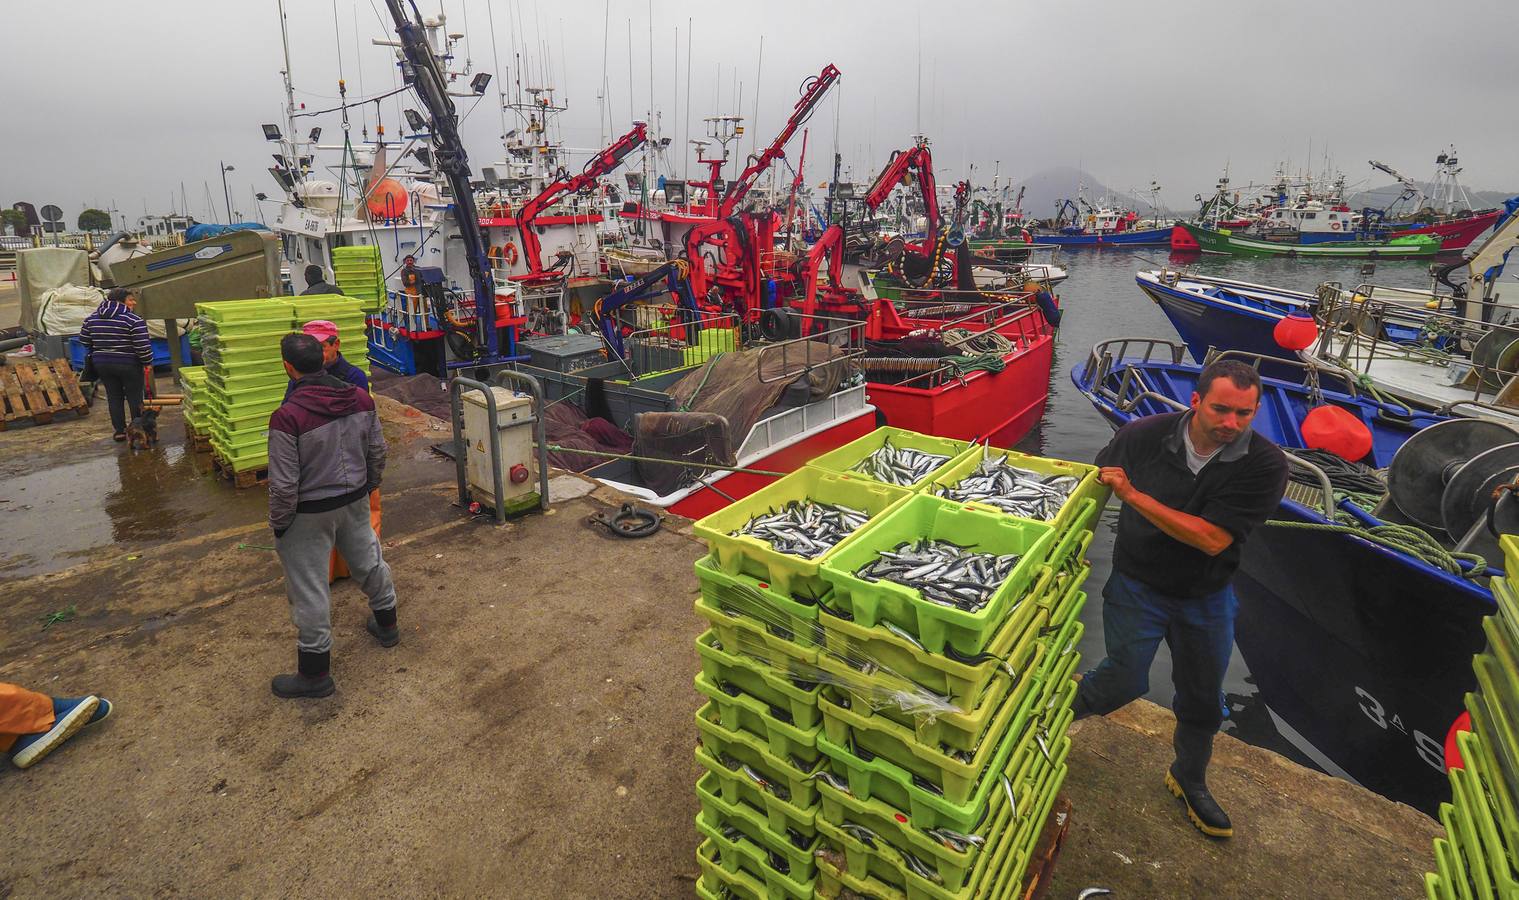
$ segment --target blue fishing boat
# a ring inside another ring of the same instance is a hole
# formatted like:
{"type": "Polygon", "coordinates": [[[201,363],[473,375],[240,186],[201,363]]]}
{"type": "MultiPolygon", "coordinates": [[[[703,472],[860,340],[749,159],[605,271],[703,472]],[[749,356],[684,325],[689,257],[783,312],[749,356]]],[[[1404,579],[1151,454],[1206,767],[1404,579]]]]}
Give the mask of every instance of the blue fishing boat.
{"type": "MultiPolygon", "coordinates": [[[[1282,318],[1295,314],[1312,316],[1319,309],[1320,295],[1231,279],[1182,273],[1174,270],[1151,270],[1136,272],[1136,283],[1161,309],[1180,335],[1193,359],[1201,362],[1212,348],[1228,349],[1296,361],[1296,354],[1277,343],[1273,331],[1282,318]]],[[[1403,318],[1382,320],[1383,338],[1394,343],[1412,343],[1421,339],[1424,295],[1409,294],[1408,311],[1403,318]]]]}
{"type": "MultiPolygon", "coordinates": [[[[1399,449],[1420,433],[1455,419],[1411,410],[1360,393],[1354,383],[1339,383],[1325,371],[1315,389],[1308,378],[1265,378],[1262,402],[1253,426],[1294,454],[1294,480],[1272,521],[1252,534],[1234,583],[1240,602],[1235,641],[1281,733],[1327,771],[1433,814],[1450,791],[1443,776],[1443,741],[1474,681],[1469,657],[1485,645],[1480,620],[1496,608],[1486,577],[1473,560],[1427,549],[1419,556],[1391,545],[1387,519],[1397,515],[1397,506],[1359,494],[1346,497],[1344,472],[1311,463],[1300,432],[1304,416],[1317,405],[1330,404],[1349,411],[1370,430],[1374,443],[1364,462],[1376,468],[1388,466],[1399,449]]],[[[1130,338],[1099,343],[1085,365],[1073,369],[1072,380],[1114,428],[1138,417],[1185,407],[1202,366],[1185,360],[1182,346],[1168,341],[1130,338]]]]}

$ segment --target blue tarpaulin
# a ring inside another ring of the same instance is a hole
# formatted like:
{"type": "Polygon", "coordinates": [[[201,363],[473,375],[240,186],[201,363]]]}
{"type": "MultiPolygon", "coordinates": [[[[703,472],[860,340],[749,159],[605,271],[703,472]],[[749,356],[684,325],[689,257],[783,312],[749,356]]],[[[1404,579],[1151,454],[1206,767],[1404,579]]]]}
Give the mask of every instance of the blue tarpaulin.
{"type": "Polygon", "coordinates": [[[189,227],[185,232],[185,242],[193,242],[219,236],[230,232],[251,230],[260,231],[268,231],[267,227],[258,223],[244,222],[230,224],[198,223],[189,227]]]}

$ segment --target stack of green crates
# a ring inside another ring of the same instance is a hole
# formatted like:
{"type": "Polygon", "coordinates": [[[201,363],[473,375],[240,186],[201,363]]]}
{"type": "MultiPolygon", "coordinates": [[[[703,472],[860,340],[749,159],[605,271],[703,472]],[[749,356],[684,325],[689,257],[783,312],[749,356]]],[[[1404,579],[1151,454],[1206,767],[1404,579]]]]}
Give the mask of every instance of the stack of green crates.
{"type": "Polygon", "coordinates": [[[1438,813],[1447,835],[1434,841],[1436,872],[1425,875],[1425,890],[1430,900],[1478,898],[1519,899],[1519,538],[1508,534],[1501,539],[1507,577],[1493,577],[1491,584],[1498,612],[1482,621],[1489,646],[1473,660],[1478,690],[1465,696],[1472,729],[1455,735],[1462,765],[1449,769],[1453,802],[1442,804],[1438,813]]]}
{"type": "Polygon", "coordinates": [[[236,472],[267,467],[267,429],[270,416],[282,401],[289,380],[282,363],[279,343],[292,329],[295,314],[288,298],[198,303],[196,307],[202,331],[202,350],[206,373],[205,413],[212,450],[236,472]]]}
{"type": "Polygon", "coordinates": [[[361,301],[354,297],[333,294],[303,296],[288,299],[294,316],[292,327],[298,331],[305,323],[316,320],[332,321],[338,328],[341,352],[344,358],[368,374],[370,370],[364,308],[361,301]]]}
{"type": "Polygon", "coordinates": [[[703,669],[696,686],[709,700],[698,714],[702,845],[698,852],[701,896],[834,897],[846,893],[881,897],[944,898],[999,896],[1016,891],[1063,781],[1074,692],[1087,547],[1105,494],[1092,467],[1018,455],[1017,466],[1075,475],[1079,486],[1050,523],[1021,519],[988,507],[950,502],[931,494],[938,482],[963,477],[987,451],[975,445],[893,429],[879,429],[695,524],[713,551],[695,567],[702,589],[695,608],[713,627],[697,641],[703,669]],[[925,537],[1021,558],[1010,576],[975,614],[930,603],[906,586],[861,580],[853,573],[899,543],[925,537]],[[869,522],[815,560],[789,556],[754,538],[732,535],[745,522],[798,498],[841,504],[870,513],[869,522]],[[887,441],[947,458],[930,476],[906,488],[877,482],[851,469],[887,441]]]}
{"type": "Polygon", "coordinates": [[[182,393],[181,410],[186,425],[198,433],[206,433],[207,415],[205,410],[208,375],[204,366],[185,366],[178,369],[178,382],[182,393]]]}
{"type": "Polygon", "coordinates": [[[351,246],[333,249],[334,280],[338,286],[347,296],[361,300],[364,312],[378,312],[385,304],[387,298],[382,259],[377,246],[351,246]]]}

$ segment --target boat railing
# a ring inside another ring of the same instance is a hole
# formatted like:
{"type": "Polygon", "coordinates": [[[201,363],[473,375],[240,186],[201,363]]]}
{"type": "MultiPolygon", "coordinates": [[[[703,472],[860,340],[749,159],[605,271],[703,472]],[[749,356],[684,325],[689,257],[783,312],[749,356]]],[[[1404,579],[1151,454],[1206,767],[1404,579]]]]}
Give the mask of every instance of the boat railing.
{"type": "Polygon", "coordinates": [[[1094,390],[1099,390],[1118,361],[1131,358],[1130,348],[1140,348],[1142,352],[1135,361],[1142,362],[1151,362],[1155,360],[1157,351],[1164,350],[1170,358],[1171,364],[1181,364],[1185,351],[1185,346],[1167,339],[1147,337],[1117,337],[1098,342],[1090,353],[1086,371],[1088,379],[1094,390]]]}
{"type": "Polygon", "coordinates": [[[1316,314],[1321,326],[1314,357],[1360,375],[1367,375],[1378,360],[1403,360],[1448,369],[1453,387],[1472,380],[1472,401],[1480,402],[1486,392],[1498,396],[1519,372],[1519,353],[1510,353],[1507,348],[1519,340],[1519,327],[1508,323],[1512,315],[1498,316],[1496,310],[1519,310],[1512,305],[1480,300],[1466,300],[1482,307],[1479,319],[1452,311],[1414,309],[1405,304],[1369,296],[1358,292],[1325,297],[1316,314]],[[1418,329],[1430,336],[1430,341],[1420,344],[1393,341],[1386,335],[1389,324],[1418,329]],[[1434,340],[1447,338],[1445,347],[1435,345],[1434,340]]]}
{"type": "Polygon", "coordinates": [[[643,304],[638,309],[639,315],[652,318],[665,317],[665,322],[630,332],[623,340],[624,353],[611,361],[621,363],[627,371],[630,382],[700,362],[723,352],[743,349],[739,318],[732,314],[721,314],[698,319],[686,318],[688,311],[675,305],[643,304]]]}
{"type": "MultiPolygon", "coordinates": [[[[957,319],[942,323],[938,327],[941,334],[961,328],[970,332],[965,335],[944,340],[944,346],[954,349],[981,338],[990,333],[996,333],[1009,340],[1019,349],[1028,347],[1033,341],[1048,331],[1048,326],[1038,309],[1020,299],[999,304],[957,319]],[[963,328],[968,325],[980,325],[979,330],[963,328]]],[[[899,387],[917,387],[919,381],[931,383],[955,366],[948,361],[896,383],[899,387]]]]}
{"type": "Polygon", "coordinates": [[[804,336],[762,346],[756,356],[756,375],[761,383],[793,380],[823,366],[860,359],[865,353],[865,322],[806,314],[792,311],[790,317],[800,323],[804,336]],[[779,372],[767,374],[766,367],[777,354],[781,359],[779,372]]]}

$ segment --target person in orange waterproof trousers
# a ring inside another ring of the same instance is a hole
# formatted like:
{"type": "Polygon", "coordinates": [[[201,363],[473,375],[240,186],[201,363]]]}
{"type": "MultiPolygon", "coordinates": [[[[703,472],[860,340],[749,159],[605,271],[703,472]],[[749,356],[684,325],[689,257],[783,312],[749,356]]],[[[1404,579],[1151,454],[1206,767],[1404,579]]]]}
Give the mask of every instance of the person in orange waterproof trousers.
{"type": "Polygon", "coordinates": [[[0,681],[0,753],[8,753],[17,768],[27,768],[39,761],[84,727],[106,719],[112,711],[112,702],[95,695],[70,698],[56,698],[0,681]]]}

